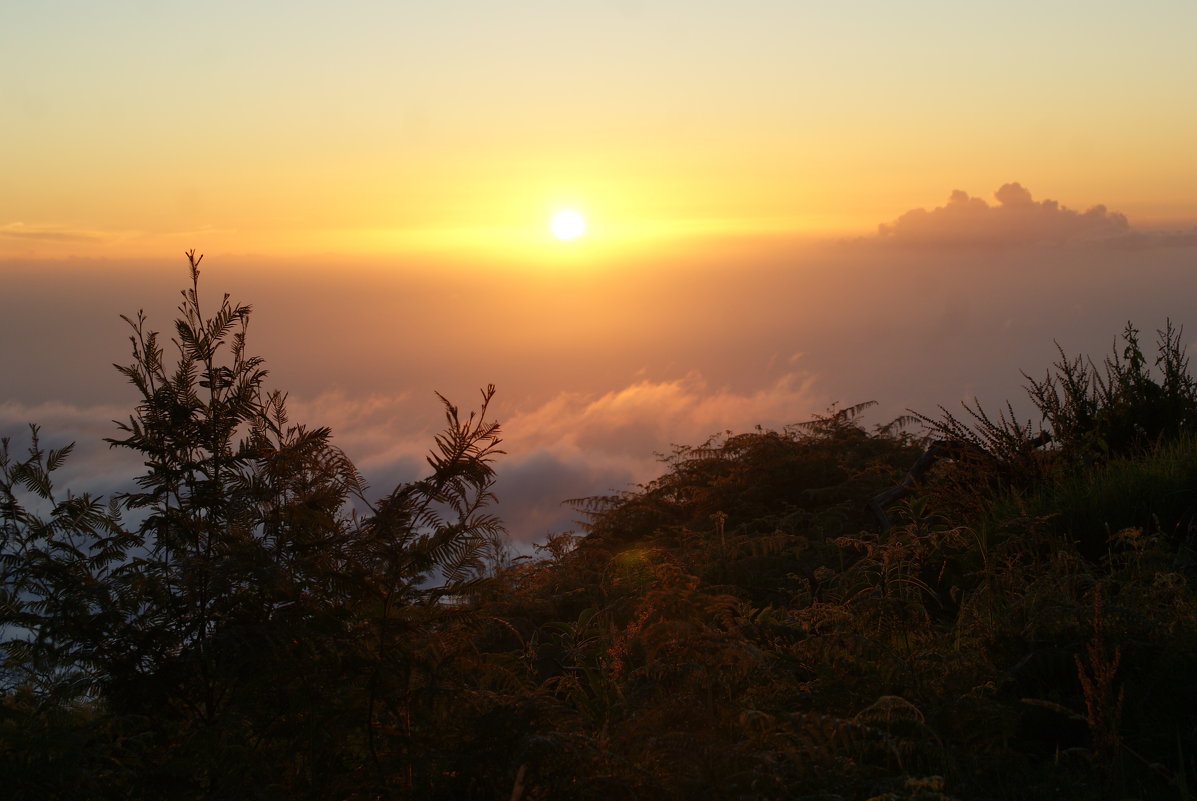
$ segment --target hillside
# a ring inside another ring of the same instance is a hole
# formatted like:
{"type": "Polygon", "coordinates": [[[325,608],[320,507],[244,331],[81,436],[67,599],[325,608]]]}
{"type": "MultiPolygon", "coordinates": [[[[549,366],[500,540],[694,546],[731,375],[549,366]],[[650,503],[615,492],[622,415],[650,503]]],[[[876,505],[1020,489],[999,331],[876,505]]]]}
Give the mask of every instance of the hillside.
{"type": "Polygon", "coordinates": [[[267,390],[261,360],[249,354],[243,330],[250,308],[226,302],[211,318],[200,314],[194,283],[179,310],[179,364],[172,367],[142,317],[132,321],[132,363],[120,369],[141,397],[113,444],[146,458],[136,491],[109,502],[55,490],[53,479],[71,449],[45,449],[36,431],[23,458],[6,439],[0,457],[3,666],[0,711],[0,771],[10,798],[483,799],[1186,799],[1197,752],[1197,546],[1197,392],[1175,329],[1160,331],[1153,367],[1129,325],[1120,350],[1100,364],[1065,356],[1029,388],[1044,426],[967,407],[961,419],[948,412],[866,429],[867,404],[838,409],[781,431],[756,430],[674,450],[654,482],[619,495],[573,501],[585,522],[578,533],[553,536],[533,559],[506,556],[500,523],[488,511],[500,430],[486,418],[492,387],[471,414],[444,400],[445,428],[431,451],[428,475],[373,501],[327,430],[289,423],[285,394],[267,390]]]}
{"type": "MultiPolygon", "coordinates": [[[[1197,503],[1197,443],[1188,432],[1190,417],[1166,433],[1142,429],[1099,456],[1078,454],[1071,438],[1050,449],[1034,448],[1014,424],[991,424],[982,412],[970,437],[986,449],[938,462],[915,493],[890,510],[894,525],[884,532],[868,517],[867,501],[899,479],[920,451],[907,436],[861,428],[854,407],[784,432],[755,432],[674,453],[663,476],[638,492],[583,503],[592,516],[586,535],[545,547],[552,559],[510,570],[489,603],[501,610],[487,650],[522,682],[516,707],[536,734],[494,733],[527,745],[518,758],[528,786],[549,788],[545,797],[1021,799],[1188,797],[1197,698],[1188,677],[1197,665],[1192,516],[1197,503]]],[[[1114,414],[1111,400],[1133,401],[1102,397],[1096,384],[1097,420],[1114,414]]],[[[965,433],[951,416],[931,426],[934,434],[965,433]]],[[[1096,428],[1085,436],[1113,438],[1096,428]]]]}

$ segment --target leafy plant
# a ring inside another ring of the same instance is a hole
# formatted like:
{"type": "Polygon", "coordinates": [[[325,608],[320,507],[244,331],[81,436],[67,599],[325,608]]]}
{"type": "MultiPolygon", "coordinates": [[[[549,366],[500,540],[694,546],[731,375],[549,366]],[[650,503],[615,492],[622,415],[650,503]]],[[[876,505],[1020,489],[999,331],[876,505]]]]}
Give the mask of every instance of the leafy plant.
{"type": "Polygon", "coordinates": [[[116,509],[85,496],[56,500],[49,478],[71,449],[43,451],[35,429],[29,458],[13,461],[6,441],[0,458],[6,646],[10,685],[57,692],[56,707],[82,699],[95,711],[88,723],[108,759],[135,763],[128,776],[138,796],[203,797],[324,797],[349,795],[365,786],[411,789],[430,762],[423,732],[436,731],[442,713],[441,672],[456,655],[447,628],[470,612],[465,601],[486,572],[485,557],[504,535],[500,522],[488,512],[500,429],[485,416],[494,388],[483,391],[482,410],[464,417],[444,398],[446,429],[435,440],[427,478],[400,487],[374,506],[365,499],[366,484],[327,430],[290,423],[284,393],[266,390],[264,361],[246,346],[251,307],[224,300],[209,315],[201,304],[198,255],[187,255],[191,284],[183,293],[168,359],[167,345],[140,312],[130,323],[133,361],[118,368],[138,393],[137,406],[109,444],[139,452],[147,465],[134,490],[118,498],[137,526],[124,529],[116,509]],[[20,488],[52,512],[47,520],[28,509],[17,495],[20,488]],[[365,517],[352,512],[351,502],[369,511],[365,517]]]}
{"type": "Polygon", "coordinates": [[[1157,332],[1157,354],[1154,362],[1160,377],[1153,377],[1139,342],[1139,331],[1129,322],[1122,333],[1123,348],[1105,359],[1101,370],[1090,360],[1066,357],[1061,349],[1054,375],[1049,371],[1041,382],[1029,377],[1029,393],[1055,437],[1063,456],[1074,464],[1097,464],[1191,430],[1197,425],[1197,384],[1189,373],[1187,356],[1181,342],[1182,330],[1167,321],[1164,329],[1157,332]]]}

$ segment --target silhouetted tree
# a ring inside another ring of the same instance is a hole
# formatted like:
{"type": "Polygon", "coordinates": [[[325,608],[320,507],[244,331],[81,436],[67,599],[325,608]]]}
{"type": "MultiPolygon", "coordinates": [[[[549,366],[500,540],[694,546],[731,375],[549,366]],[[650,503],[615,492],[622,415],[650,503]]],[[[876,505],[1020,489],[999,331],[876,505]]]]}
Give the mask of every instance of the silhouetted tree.
{"type": "Polygon", "coordinates": [[[419,727],[429,719],[430,654],[446,620],[463,613],[450,599],[466,597],[485,572],[484,556],[504,534],[498,519],[488,513],[500,430],[484,416],[495,389],[483,391],[482,412],[464,417],[443,397],[447,428],[436,439],[428,478],[402,486],[371,507],[363,479],[324,429],[290,423],[283,393],[266,390],[263,360],[246,349],[250,306],[232,304],[227,295],[210,315],[201,306],[198,256],[189,252],[190,287],[183,292],[170,355],[142,313],[130,319],[133,362],[118,368],[138,392],[137,406],[110,444],[140,453],[147,469],[119,500],[137,526],[122,527],[118,513],[86,496],[54,503],[49,476],[70,450],[43,452],[36,437],[29,458],[16,464],[3,455],[4,619],[12,685],[55,689],[61,700],[84,699],[108,734],[106,759],[129,766],[125,791],[142,798],[321,798],[409,791],[421,764],[419,727]],[[17,484],[53,506],[50,520],[39,519],[13,500],[17,484]]]}

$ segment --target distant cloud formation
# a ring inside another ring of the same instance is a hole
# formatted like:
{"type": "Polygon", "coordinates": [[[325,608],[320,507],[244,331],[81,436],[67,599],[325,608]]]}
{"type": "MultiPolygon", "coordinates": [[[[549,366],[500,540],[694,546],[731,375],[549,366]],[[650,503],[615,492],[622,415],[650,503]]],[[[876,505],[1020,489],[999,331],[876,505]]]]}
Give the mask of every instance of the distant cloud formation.
{"type": "Polygon", "coordinates": [[[105,437],[120,438],[122,434],[113,420],[128,420],[130,408],[117,405],[79,403],[55,400],[32,404],[0,399],[0,436],[9,440],[9,456],[15,462],[27,457],[30,443],[30,423],[40,427],[40,447],[44,450],[57,449],[75,443],[74,453],[54,475],[55,487],[64,497],[68,489],[77,494],[87,492],[107,497],[118,491],[130,489],[130,480],[138,474],[142,466],[142,459],[129,450],[111,448],[103,441],[105,437]]]}
{"type": "Polygon", "coordinates": [[[101,236],[93,232],[85,231],[75,231],[53,226],[31,226],[18,222],[0,225],[0,237],[12,239],[70,243],[97,243],[103,240],[101,236]]]}
{"type": "Polygon", "coordinates": [[[881,239],[907,245],[992,247],[1063,243],[1077,241],[1105,241],[1122,239],[1133,233],[1125,214],[1108,211],[1104,205],[1096,205],[1084,212],[1073,211],[1053,200],[1035,201],[1029,191],[1018,183],[1006,183],[994,193],[996,206],[960,190],[953,191],[946,205],[929,210],[919,208],[904,213],[892,223],[879,225],[878,235],[881,239]]]}
{"type": "MultiPolygon", "coordinates": [[[[671,444],[697,445],[724,431],[744,431],[758,425],[776,428],[805,420],[826,409],[831,400],[815,389],[815,375],[794,369],[795,355],[786,373],[752,391],[713,387],[698,370],[673,380],[641,379],[603,393],[564,391],[530,405],[504,411],[501,402],[493,414],[501,422],[504,454],[496,460],[498,511],[518,547],[542,540],[547,533],[572,528],[579,515],[562,501],[567,499],[621,491],[650,480],[662,472],[658,454],[671,444]]],[[[423,460],[441,420],[435,399],[414,395],[353,395],[333,390],[307,400],[293,396],[288,402],[293,420],[328,425],[334,430],[334,443],[343,449],[371,482],[370,498],[380,497],[399,483],[422,476],[427,470],[423,460]]],[[[464,399],[462,413],[470,409],[469,397],[464,399]]]]}
{"type": "MultiPolygon", "coordinates": [[[[652,459],[652,452],[646,453],[646,443],[698,444],[728,429],[745,429],[755,425],[780,426],[800,421],[825,408],[828,402],[813,387],[815,380],[809,373],[791,372],[754,391],[745,393],[710,387],[703,375],[695,370],[681,379],[657,381],[642,380],[598,396],[563,392],[534,410],[514,415],[503,423],[510,440],[526,452],[543,449],[584,459],[588,464],[629,464],[629,459],[652,459]]],[[[637,477],[643,479],[658,471],[651,469],[637,477]]]]}
{"type": "Polygon", "coordinates": [[[676,380],[641,380],[602,394],[563,392],[528,411],[519,411],[502,421],[507,452],[499,471],[498,493],[500,510],[515,542],[540,541],[548,531],[568,529],[579,514],[560,502],[568,498],[621,491],[650,480],[663,472],[659,453],[669,445],[698,445],[728,430],[742,432],[758,424],[772,429],[803,421],[826,409],[830,401],[814,388],[815,376],[793,371],[754,391],[739,392],[726,388],[712,388],[703,375],[696,371],[676,380]]]}
{"type": "MultiPolygon", "coordinates": [[[[976,396],[992,411],[1005,400],[1026,401],[1021,371],[1039,376],[1058,356],[1053,340],[1073,354],[1103,355],[1129,319],[1149,332],[1169,318],[1193,332],[1197,276],[1191,260],[1197,232],[1168,234],[1124,228],[1106,211],[1087,216],[1037,201],[1013,185],[989,203],[963,196],[946,208],[903,219],[887,236],[857,240],[858,246],[732,245],[717,254],[678,255],[676,270],[665,258],[610,271],[540,273],[416,272],[366,261],[339,266],[315,260],[292,272],[232,257],[205,260],[210,288],[256,304],[251,349],[267,357],[271,384],[290,390],[289,409],[293,422],[332,427],[334,441],[368,478],[371,500],[427,473],[425,458],[445,420],[434,387],[468,413],[479,401],[478,388],[492,381],[499,387],[490,416],[502,423],[505,454],[496,460],[498,508],[516,546],[527,549],[550,532],[572,528],[578,516],[563,500],[631,489],[665,470],[655,455],[720,434],[806,421],[835,403],[879,402],[864,423],[886,423],[908,408],[929,412],[976,396]],[[1065,229],[1120,231],[1097,247],[960,248],[894,246],[901,236],[944,237],[945,219],[988,226],[989,236],[1020,214],[1065,229]],[[430,338],[447,320],[480,321],[478,328],[430,338]],[[510,293],[493,289],[510,277],[510,293]]],[[[0,372],[12,379],[0,394],[0,435],[12,435],[14,454],[23,453],[30,421],[41,423],[47,448],[78,441],[59,486],[112,494],[145,470],[136,454],[103,443],[134,410],[137,395],[109,365],[129,359],[121,313],[146,307],[156,328],[168,320],[181,275],[176,257],[124,264],[95,258],[12,269],[0,304],[0,372]]]]}

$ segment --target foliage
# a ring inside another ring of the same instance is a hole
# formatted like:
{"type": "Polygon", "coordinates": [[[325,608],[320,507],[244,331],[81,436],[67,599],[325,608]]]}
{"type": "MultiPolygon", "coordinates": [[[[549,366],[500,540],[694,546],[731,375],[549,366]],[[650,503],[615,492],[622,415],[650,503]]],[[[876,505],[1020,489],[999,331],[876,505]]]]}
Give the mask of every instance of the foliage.
{"type": "Polygon", "coordinates": [[[325,429],[289,423],[284,394],[266,390],[264,362],[246,349],[250,307],[224,300],[211,315],[200,306],[198,257],[188,253],[191,287],[184,291],[174,332],[174,360],[140,312],[130,323],[133,362],[119,368],[140,399],[111,445],[139,452],[147,470],[119,501],[137,525],[125,526],[116,508],[84,496],[55,501],[50,478],[70,449],[43,451],[35,428],[28,458],[16,463],[2,450],[4,622],[9,720],[7,766],[52,765],[31,741],[17,741],[17,730],[75,731],[98,752],[91,776],[74,778],[98,797],[114,764],[124,772],[111,791],[122,797],[344,797],[409,790],[429,761],[416,729],[436,717],[435,674],[445,656],[442,629],[462,613],[444,599],[465,597],[484,574],[483,556],[503,534],[499,521],[487,512],[500,433],[484,416],[494,388],[483,392],[482,412],[464,417],[443,397],[447,428],[435,441],[428,478],[398,488],[374,507],[364,500],[365,482],[325,429]],[[22,488],[51,513],[48,519],[35,515],[17,495],[22,488]],[[348,511],[354,500],[370,512],[363,518],[348,511]]]}
{"type": "Polygon", "coordinates": [[[1129,322],[1122,335],[1124,346],[1105,359],[1102,372],[1091,362],[1078,357],[1069,360],[1061,349],[1054,376],[1050,371],[1041,382],[1029,378],[1028,392],[1050,427],[1062,451],[1071,462],[1082,464],[1102,463],[1116,456],[1128,454],[1166,438],[1173,438],[1197,427],[1197,384],[1189,373],[1187,356],[1181,342],[1182,330],[1173,326],[1169,319],[1163,330],[1157,332],[1157,355],[1154,362],[1160,373],[1158,380],[1153,377],[1139,343],[1139,331],[1129,322]]]}
{"type": "Polygon", "coordinates": [[[513,567],[501,579],[511,589],[491,608],[512,629],[490,631],[489,647],[526,670],[507,673],[542,710],[513,761],[519,796],[586,798],[612,793],[612,774],[626,797],[845,798],[1100,798],[1183,796],[1197,737],[1188,672],[1194,667],[1192,560],[1175,530],[1189,521],[1194,496],[1185,426],[1163,427],[1155,441],[1128,441],[1103,463],[1076,459],[1066,436],[1047,449],[1032,424],[1014,423],[1010,406],[996,421],[976,405],[970,426],[951,416],[930,423],[931,436],[962,443],[895,512],[898,525],[877,533],[866,514],[866,502],[914,460],[914,443],[890,429],[862,430],[857,406],[781,432],[759,431],[674,450],[661,477],[634,492],[577,502],[591,517],[586,535],[550,542],[547,561],[513,567]],[[1122,530],[1100,554],[1079,547],[1092,537],[1060,529],[1067,497],[1105,513],[1129,511],[1135,492],[1151,500],[1122,521],[1157,516],[1155,526],[1122,530]],[[579,775],[607,780],[579,785],[579,775]]]}
{"type": "Polygon", "coordinates": [[[1124,347],[1105,359],[1102,371],[1086,358],[1061,356],[1041,381],[1028,377],[1027,391],[1047,428],[1037,429],[1031,421],[1018,422],[1010,404],[995,419],[978,404],[965,405],[965,420],[942,408],[939,419],[919,414],[931,436],[944,445],[949,457],[937,465],[935,479],[922,488],[931,505],[947,517],[970,521],[985,538],[1018,508],[1032,515],[1052,514],[1060,534],[1078,540],[1089,558],[1101,557],[1109,533],[1128,526],[1149,526],[1165,519],[1182,538],[1192,517],[1191,482],[1186,465],[1192,452],[1188,446],[1197,423],[1197,384],[1190,375],[1179,330],[1169,320],[1157,336],[1156,378],[1139,344],[1139,331],[1128,323],[1123,333],[1124,347]]]}
{"type": "Polygon", "coordinates": [[[169,359],[142,315],[131,318],[133,361],[120,369],[138,392],[138,404],[111,444],[140,452],[147,468],[121,506],[55,491],[52,479],[71,449],[45,448],[35,427],[25,456],[0,448],[4,668],[0,718],[0,765],[11,797],[451,799],[1046,799],[1187,798],[1197,752],[1197,616],[1192,383],[1173,327],[1161,331],[1158,380],[1148,370],[1133,327],[1102,374],[1089,362],[1065,359],[1029,390],[1053,439],[1047,448],[1034,424],[969,406],[965,417],[922,418],[945,455],[889,514],[894,525],[879,531],[868,502],[901,480],[924,446],[895,425],[864,429],[862,403],[777,431],[758,430],[673,449],[658,478],[629,492],[573,502],[588,517],[585,531],[550,537],[536,559],[487,561],[501,546],[502,526],[488,510],[499,431],[485,416],[494,388],[483,391],[480,411],[463,416],[442,397],[446,422],[429,458],[429,475],[370,503],[361,477],[327,430],[290,423],[283,393],[267,391],[264,364],[246,349],[249,308],[224,300],[210,316],[201,312],[195,256],[169,359]]]}

